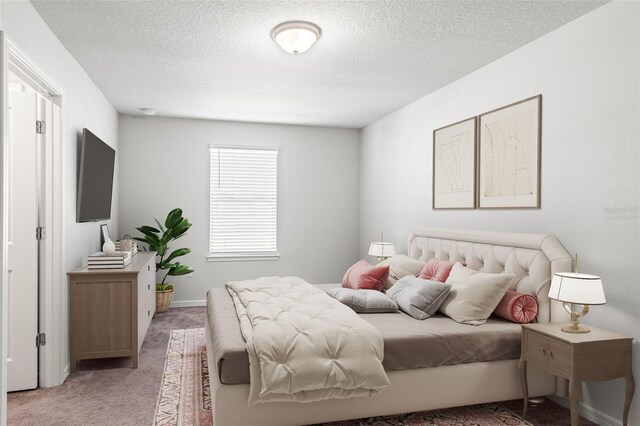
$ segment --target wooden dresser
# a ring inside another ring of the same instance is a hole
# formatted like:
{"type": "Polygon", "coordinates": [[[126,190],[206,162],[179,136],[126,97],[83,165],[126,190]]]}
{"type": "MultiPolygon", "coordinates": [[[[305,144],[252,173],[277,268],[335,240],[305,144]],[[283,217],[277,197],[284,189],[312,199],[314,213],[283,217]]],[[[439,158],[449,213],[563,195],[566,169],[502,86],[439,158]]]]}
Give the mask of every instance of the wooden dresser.
{"type": "Polygon", "coordinates": [[[133,368],[137,368],[139,351],[155,312],[155,264],[156,252],[140,252],[132,258],[131,264],[123,269],[114,269],[90,270],[84,267],[68,273],[70,298],[69,306],[70,320],[70,352],[71,372],[74,371],[78,360],[87,359],[119,357],[131,357],[133,368]]]}

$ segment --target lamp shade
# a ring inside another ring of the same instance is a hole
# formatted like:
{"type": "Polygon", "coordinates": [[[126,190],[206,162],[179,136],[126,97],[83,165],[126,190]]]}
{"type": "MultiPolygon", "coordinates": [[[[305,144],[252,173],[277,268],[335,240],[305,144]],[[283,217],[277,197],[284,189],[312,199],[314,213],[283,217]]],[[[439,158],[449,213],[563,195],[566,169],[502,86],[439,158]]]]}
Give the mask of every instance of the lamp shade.
{"type": "Polygon", "coordinates": [[[395,245],[389,242],[372,242],[369,251],[368,255],[380,258],[385,258],[393,256],[396,254],[395,245]]]}
{"type": "Polygon", "coordinates": [[[601,278],[597,276],[579,273],[568,272],[554,273],[549,293],[549,298],[564,302],[585,305],[591,305],[606,304],[601,278]]]}

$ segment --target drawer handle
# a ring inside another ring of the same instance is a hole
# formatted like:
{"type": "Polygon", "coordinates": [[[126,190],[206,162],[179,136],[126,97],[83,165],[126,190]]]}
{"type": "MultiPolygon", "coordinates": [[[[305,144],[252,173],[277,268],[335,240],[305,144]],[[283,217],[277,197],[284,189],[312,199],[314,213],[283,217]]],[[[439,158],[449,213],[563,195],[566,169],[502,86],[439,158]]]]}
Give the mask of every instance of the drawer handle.
{"type": "Polygon", "coordinates": [[[548,360],[553,357],[552,351],[549,348],[545,348],[541,346],[540,348],[539,346],[539,351],[543,353],[543,354],[547,359],[548,360]]]}
{"type": "Polygon", "coordinates": [[[148,265],[148,271],[150,271],[150,265],[148,265]]]}
{"type": "Polygon", "coordinates": [[[148,316],[150,316],[150,311],[148,309],[148,316]]]}
{"type": "Polygon", "coordinates": [[[148,284],[148,290],[150,290],[150,284],[148,284]]]}

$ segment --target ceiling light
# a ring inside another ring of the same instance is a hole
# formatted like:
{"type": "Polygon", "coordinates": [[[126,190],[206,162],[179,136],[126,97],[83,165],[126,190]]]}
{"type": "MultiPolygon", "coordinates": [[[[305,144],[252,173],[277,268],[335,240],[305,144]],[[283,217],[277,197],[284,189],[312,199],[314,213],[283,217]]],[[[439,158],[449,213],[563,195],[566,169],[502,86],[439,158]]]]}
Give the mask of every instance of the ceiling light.
{"type": "Polygon", "coordinates": [[[302,21],[288,21],[277,25],[271,32],[272,39],[285,51],[293,55],[297,55],[306,51],[319,39],[322,33],[320,27],[310,22],[302,21]]]}
{"type": "Polygon", "coordinates": [[[156,114],[156,110],[154,108],[150,108],[142,107],[144,108],[139,108],[139,109],[144,115],[153,116],[156,114]]]}

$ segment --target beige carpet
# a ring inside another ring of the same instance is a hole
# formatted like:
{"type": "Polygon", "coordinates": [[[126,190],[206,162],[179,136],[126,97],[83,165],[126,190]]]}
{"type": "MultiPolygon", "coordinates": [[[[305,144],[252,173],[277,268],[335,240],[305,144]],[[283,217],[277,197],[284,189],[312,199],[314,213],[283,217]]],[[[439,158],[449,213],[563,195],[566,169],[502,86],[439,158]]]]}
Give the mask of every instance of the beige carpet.
{"type": "Polygon", "coordinates": [[[120,358],[104,360],[81,361],[76,372],[68,378],[63,385],[54,388],[8,394],[8,424],[23,426],[90,426],[126,426],[143,425],[148,426],[152,424],[162,377],[170,330],[174,329],[203,327],[205,319],[205,307],[173,309],[155,316],[141,350],[138,369],[131,369],[129,358],[120,358]]]}
{"type": "MultiPolygon", "coordinates": [[[[142,348],[138,370],[130,369],[130,359],[97,360],[80,362],[77,372],[68,378],[63,385],[55,388],[13,393],[8,397],[8,424],[22,426],[118,426],[153,425],[171,330],[202,328],[205,320],[205,308],[179,308],[155,316],[142,348]]],[[[569,411],[548,400],[541,406],[530,410],[527,420],[537,426],[570,424],[569,411]]],[[[413,415],[406,415],[346,422],[340,422],[339,425],[421,425],[413,415]]],[[[521,409],[521,400],[500,404],[515,414],[521,409]]],[[[478,424],[465,422],[458,426],[478,424]]],[[[582,424],[592,424],[583,420],[582,424]]]]}

